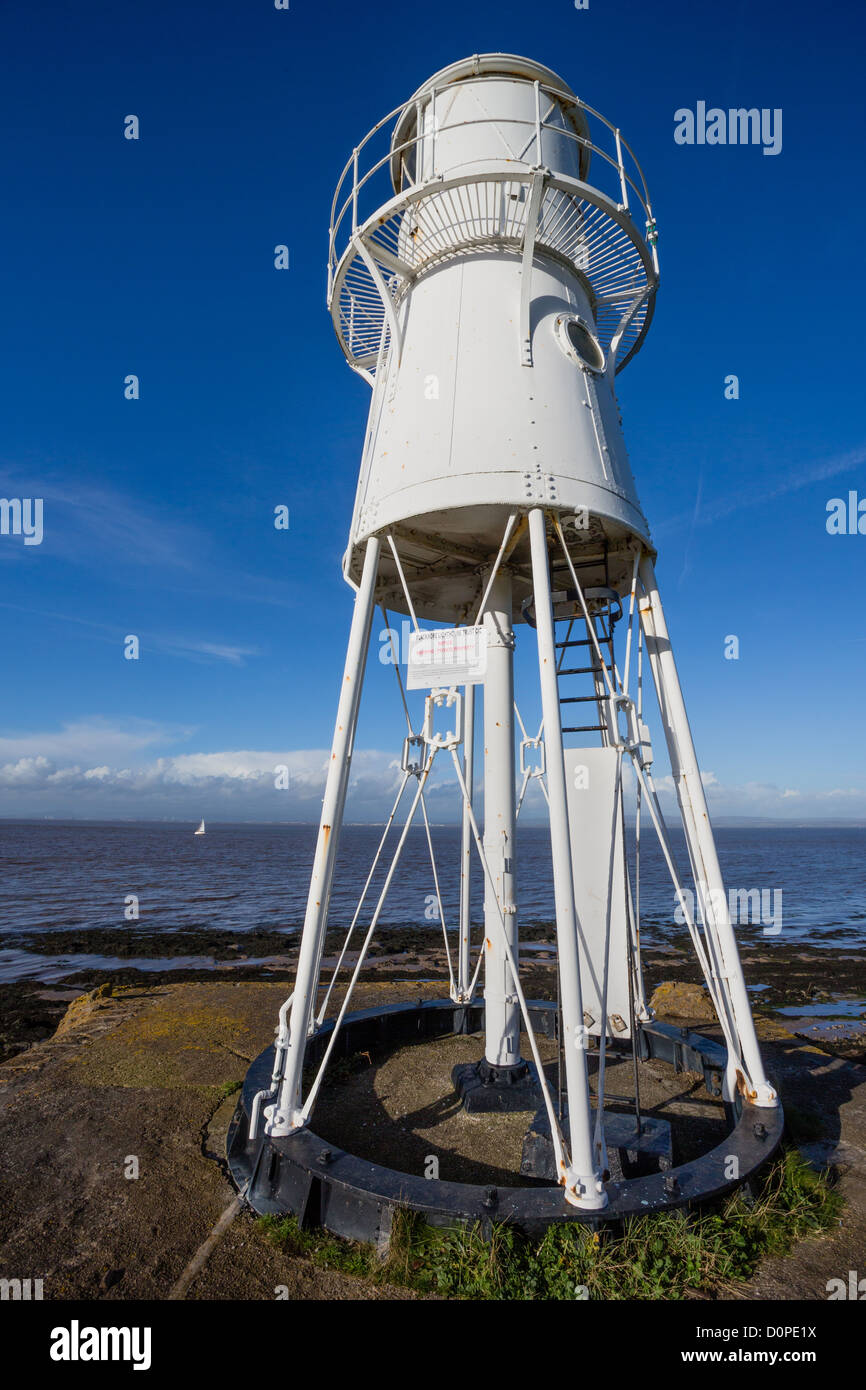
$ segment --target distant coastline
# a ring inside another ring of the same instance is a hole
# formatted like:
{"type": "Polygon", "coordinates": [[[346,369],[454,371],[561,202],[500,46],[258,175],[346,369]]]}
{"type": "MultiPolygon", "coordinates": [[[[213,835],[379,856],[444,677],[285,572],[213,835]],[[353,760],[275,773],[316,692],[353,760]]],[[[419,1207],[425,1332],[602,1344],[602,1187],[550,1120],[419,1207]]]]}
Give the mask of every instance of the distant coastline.
{"type": "MultiPolygon", "coordinates": [[[[866,819],[821,818],[803,819],[735,816],[712,816],[713,823],[717,828],[762,829],[866,829],[866,819]]],[[[34,824],[102,826],[145,825],[151,826],[170,825],[186,826],[197,820],[195,816],[178,816],[158,818],[121,817],[101,818],[58,816],[14,816],[0,814],[0,824],[34,824]]],[[[223,819],[209,812],[207,820],[209,826],[233,826],[273,828],[283,826],[301,826],[315,828],[319,822],[304,820],[223,819]]],[[[344,826],[381,828],[384,818],[364,821],[343,820],[344,826]]],[[[541,829],[547,826],[546,820],[526,818],[524,824],[541,829]]],[[[444,826],[455,825],[455,821],[441,822],[431,821],[431,825],[444,826]]]]}

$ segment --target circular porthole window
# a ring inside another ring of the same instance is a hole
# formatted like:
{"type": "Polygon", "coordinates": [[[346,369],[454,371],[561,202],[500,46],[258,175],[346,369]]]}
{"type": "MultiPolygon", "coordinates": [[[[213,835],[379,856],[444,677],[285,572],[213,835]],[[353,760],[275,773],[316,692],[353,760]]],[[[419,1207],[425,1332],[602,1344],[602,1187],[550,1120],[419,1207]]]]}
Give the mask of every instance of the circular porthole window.
{"type": "Polygon", "coordinates": [[[557,318],[555,327],[559,343],[563,351],[583,368],[598,373],[604,372],[605,363],[604,353],[597,339],[584,320],[575,315],[564,315],[557,318]]]}

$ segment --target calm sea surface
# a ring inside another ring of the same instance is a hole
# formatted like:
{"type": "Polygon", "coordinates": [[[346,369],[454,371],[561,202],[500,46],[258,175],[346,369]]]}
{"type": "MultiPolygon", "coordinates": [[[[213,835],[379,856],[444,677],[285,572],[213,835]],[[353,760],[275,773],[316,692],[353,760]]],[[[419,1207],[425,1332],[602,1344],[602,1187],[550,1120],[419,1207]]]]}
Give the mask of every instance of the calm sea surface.
{"type": "MultiPolygon", "coordinates": [[[[302,923],[316,827],[210,824],[205,837],[193,837],[193,826],[179,824],[0,821],[0,980],[33,973],[2,941],[12,935],[123,926],[125,898],[134,893],[140,901],[140,919],[128,927],[169,934],[179,930],[222,930],[235,934],[253,929],[296,931],[302,923]]],[[[717,844],[728,889],[764,890],[766,907],[779,903],[768,895],[781,892],[782,932],[765,939],[850,949],[866,945],[866,828],[790,828],[718,828],[717,844]]],[[[434,925],[436,920],[433,877],[423,828],[412,828],[381,919],[383,926],[434,925]]],[[[552,891],[548,831],[526,824],[519,829],[519,912],[525,922],[552,921],[552,891]]],[[[378,827],[346,825],[331,900],[331,926],[348,926],[380,837],[378,827]]],[[[659,946],[672,931],[674,894],[652,830],[643,831],[641,894],[643,931],[648,942],[659,946]]],[[[432,827],[447,924],[456,920],[460,832],[456,826],[432,827]]],[[[472,916],[480,917],[483,891],[479,872],[472,916]]],[[[680,866],[686,862],[682,835],[672,834],[680,866]]],[[[394,830],[386,850],[396,845],[398,832],[394,830]]]]}

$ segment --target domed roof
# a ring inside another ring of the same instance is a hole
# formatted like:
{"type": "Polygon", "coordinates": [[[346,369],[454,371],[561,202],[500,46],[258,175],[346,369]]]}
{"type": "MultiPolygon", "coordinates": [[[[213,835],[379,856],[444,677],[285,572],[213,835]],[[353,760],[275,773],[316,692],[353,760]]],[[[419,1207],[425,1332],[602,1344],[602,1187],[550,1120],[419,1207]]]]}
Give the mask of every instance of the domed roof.
{"type": "Polygon", "coordinates": [[[413,94],[405,106],[396,124],[392,138],[391,176],[395,191],[401,188],[400,157],[395,151],[413,138],[417,117],[417,104],[434,90],[440,92],[444,88],[466,80],[501,77],[522,79],[531,82],[539,81],[542,85],[562,93],[573,101],[575,105],[562,105],[563,114],[577,135],[589,143],[580,147],[580,177],[586,179],[590,162],[590,133],[584,112],[578,104],[576,95],[569,86],[556,72],[542,64],[518,55],[493,53],[463,58],[440,70],[424,82],[413,94]]]}

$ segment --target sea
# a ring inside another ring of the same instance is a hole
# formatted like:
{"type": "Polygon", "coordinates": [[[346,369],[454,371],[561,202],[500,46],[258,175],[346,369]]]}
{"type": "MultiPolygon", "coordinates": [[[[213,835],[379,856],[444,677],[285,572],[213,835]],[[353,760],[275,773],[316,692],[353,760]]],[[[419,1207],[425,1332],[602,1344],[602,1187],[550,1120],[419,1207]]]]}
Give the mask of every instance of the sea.
{"type": "MultiPolygon", "coordinates": [[[[209,823],[205,836],[194,836],[194,825],[164,822],[0,821],[0,982],[24,977],[53,980],[82,967],[112,968],[114,958],[69,952],[68,937],[55,956],[49,949],[51,933],[121,928],[167,936],[180,932],[225,932],[242,943],[243,934],[260,929],[295,935],[302,925],[316,835],[315,825],[209,823]],[[27,950],[27,940],[42,937],[39,953],[27,950]]],[[[718,853],[739,932],[753,940],[860,951],[866,944],[866,827],[724,826],[716,829],[718,853]]],[[[459,897],[460,828],[451,824],[431,826],[436,878],[423,825],[410,829],[379,919],[384,945],[388,929],[438,926],[440,898],[446,931],[456,928],[459,897]]],[[[651,827],[641,833],[640,909],[642,940],[657,948],[684,932],[672,882],[651,827]]],[[[329,925],[343,929],[350,924],[382,838],[381,827],[348,823],[343,828],[331,898],[329,925]]],[[[553,893],[548,829],[527,823],[518,825],[518,919],[534,926],[553,922],[553,893]]],[[[401,833],[396,826],[385,843],[359,921],[367,926],[401,833]]],[[[473,920],[481,921],[484,885],[477,863],[472,884],[473,920]]],[[[672,829],[671,840],[680,871],[688,863],[682,833],[672,829]]],[[[191,957],[159,960],[159,968],[189,965],[191,957]]]]}

